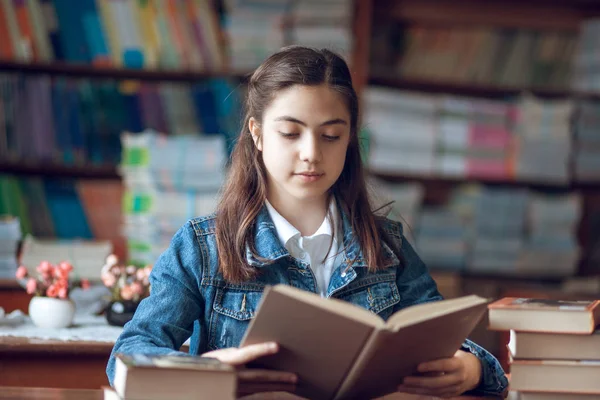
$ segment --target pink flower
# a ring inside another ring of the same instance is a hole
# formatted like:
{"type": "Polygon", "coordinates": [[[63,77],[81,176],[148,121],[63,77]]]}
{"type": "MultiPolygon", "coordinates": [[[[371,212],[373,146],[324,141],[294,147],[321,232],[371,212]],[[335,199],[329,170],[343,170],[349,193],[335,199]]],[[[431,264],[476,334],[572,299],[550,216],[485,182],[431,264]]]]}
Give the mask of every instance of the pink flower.
{"type": "Polygon", "coordinates": [[[36,292],[37,286],[37,282],[34,278],[30,278],[27,282],[26,286],[26,290],[28,294],[33,294],[36,292]]]}
{"type": "Polygon", "coordinates": [[[133,265],[130,265],[126,267],[126,273],[129,275],[134,275],[136,272],[137,268],[133,265]]]}
{"type": "Polygon", "coordinates": [[[53,298],[57,297],[58,293],[58,290],[56,286],[54,285],[50,285],[47,290],[45,294],[49,297],[53,297],[53,298]]]}
{"type": "Polygon", "coordinates": [[[81,284],[81,288],[85,290],[89,289],[91,285],[88,279],[82,279],[80,283],[81,284]]]}
{"type": "Polygon", "coordinates": [[[22,279],[26,277],[27,277],[28,273],[27,268],[24,266],[19,266],[17,269],[16,274],[16,278],[18,279],[22,279]]]}
{"type": "Polygon", "coordinates": [[[116,278],[115,277],[112,273],[108,272],[109,273],[104,273],[101,275],[101,279],[106,287],[112,287],[114,286],[116,282],[116,278]]]}
{"type": "Polygon", "coordinates": [[[124,300],[130,300],[132,299],[134,294],[130,286],[127,285],[123,287],[120,292],[121,296],[124,300]]]}
{"type": "Polygon", "coordinates": [[[69,271],[61,268],[60,267],[56,267],[54,271],[54,275],[56,278],[63,279],[68,279],[69,275],[69,271]]]}
{"type": "Polygon", "coordinates": [[[71,272],[73,269],[73,267],[69,262],[63,261],[58,266],[59,269],[67,272],[67,274],[71,272]]]}
{"type": "Polygon", "coordinates": [[[37,271],[42,274],[48,274],[52,271],[53,267],[48,261],[42,261],[37,268],[37,271]]]}
{"type": "Polygon", "coordinates": [[[60,287],[62,288],[58,289],[58,297],[62,299],[66,299],[67,297],[67,288],[65,287],[60,287]]]}
{"type": "Polygon", "coordinates": [[[112,254],[106,258],[106,264],[111,266],[116,264],[118,263],[118,259],[116,255],[112,254]]]}
{"type": "Polygon", "coordinates": [[[141,283],[139,282],[133,282],[130,286],[130,288],[133,294],[136,295],[141,295],[143,292],[143,287],[141,283]]]}
{"type": "Polygon", "coordinates": [[[142,281],[146,278],[146,274],[144,269],[142,268],[141,268],[136,271],[136,279],[140,281],[142,281]]]}

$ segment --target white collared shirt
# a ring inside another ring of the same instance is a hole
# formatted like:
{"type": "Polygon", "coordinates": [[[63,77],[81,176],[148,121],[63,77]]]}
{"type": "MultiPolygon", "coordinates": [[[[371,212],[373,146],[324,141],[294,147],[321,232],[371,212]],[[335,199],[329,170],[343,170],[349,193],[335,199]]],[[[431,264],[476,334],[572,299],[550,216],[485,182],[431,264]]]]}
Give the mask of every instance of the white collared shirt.
{"type": "MultiPolygon", "coordinates": [[[[327,215],[318,230],[312,236],[302,236],[300,232],[291,224],[266,200],[267,209],[278,233],[278,237],[282,245],[287,249],[291,256],[304,262],[308,263],[315,276],[317,285],[317,289],[321,297],[325,297],[328,289],[330,279],[335,266],[336,255],[338,251],[338,242],[334,236],[331,245],[331,250],[329,247],[334,231],[327,215]]],[[[335,232],[335,236],[339,237],[339,218],[334,198],[330,204],[330,211],[336,227],[335,232]]]]}

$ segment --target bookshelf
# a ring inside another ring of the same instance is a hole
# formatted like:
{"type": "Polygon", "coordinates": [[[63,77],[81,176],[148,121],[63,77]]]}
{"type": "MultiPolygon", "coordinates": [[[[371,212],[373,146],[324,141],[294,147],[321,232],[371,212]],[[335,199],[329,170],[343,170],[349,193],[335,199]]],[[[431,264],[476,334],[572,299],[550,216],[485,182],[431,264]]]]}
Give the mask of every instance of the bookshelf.
{"type": "Polygon", "coordinates": [[[85,64],[77,64],[65,62],[39,63],[29,63],[0,60],[0,72],[17,72],[21,74],[34,75],[44,75],[99,79],[134,80],[156,82],[187,82],[200,81],[215,78],[231,78],[243,80],[246,76],[243,72],[221,71],[155,70],[124,68],[119,68],[104,66],[92,66],[85,64]]]}
{"type": "MultiPolygon", "coordinates": [[[[420,24],[435,27],[451,28],[456,27],[483,27],[514,28],[577,33],[581,22],[588,18],[600,15],[600,3],[594,0],[492,0],[483,2],[478,0],[355,0],[352,26],[354,46],[351,58],[354,82],[359,95],[367,85],[380,86],[430,94],[448,94],[489,99],[500,99],[513,98],[525,92],[547,99],[578,98],[600,100],[600,93],[576,91],[563,88],[547,88],[540,86],[499,85],[482,82],[476,83],[401,77],[397,75],[373,70],[371,63],[371,52],[377,44],[371,35],[376,27],[384,23],[420,24]]],[[[154,70],[112,67],[78,63],[58,62],[47,63],[0,60],[0,73],[16,73],[28,76],[42,76],[91,79],[96,80],[139,81],[153,84],[170,83],[187,84],[217,78],[231,79],[243,83],[247,75],[226,68],[204,72],[187,69],[154,70]]],[[[581,191],[585,196],[585,209],[591,209],[588,193],[593,194],[600,192],[600,183],[579,183],[561,184],[532,180],[519,181],[502,179],[466,178],[401,173],[387,174],[379,173],[378,177],[395,182],[422,182],[426,188],[428,198],[441,199],[454,187],[462,183],[480,183],[492,186],[507,186],[556,192],[581,191]]],[[[120,180],[115,165],[64,165],[1,161],[0,173],[47,178],[55,177],[88,180],[120,180]]],[[[222,3],[215,8],[222,11],[222,3]]],[[[294,21],[285,21],[292,26],[294,21]]]]}

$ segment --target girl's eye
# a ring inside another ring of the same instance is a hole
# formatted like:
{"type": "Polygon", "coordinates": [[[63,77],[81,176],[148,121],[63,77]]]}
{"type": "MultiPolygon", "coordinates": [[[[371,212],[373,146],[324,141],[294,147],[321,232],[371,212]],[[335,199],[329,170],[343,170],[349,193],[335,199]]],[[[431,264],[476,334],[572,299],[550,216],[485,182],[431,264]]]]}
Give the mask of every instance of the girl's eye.
{"type": "Polygon", "coordinates": [[[324,140],[330,141],[334,141],[339,139],[341,137],[339,136],[324,135],[322,136],[326,139],[324,140]]]}
{"type": "Polygon", "coordinates": [[[279,132],[281,136],[288,139],[292,139],[299,136],[299,134],[295,133],[293,133],[279,132]]]}

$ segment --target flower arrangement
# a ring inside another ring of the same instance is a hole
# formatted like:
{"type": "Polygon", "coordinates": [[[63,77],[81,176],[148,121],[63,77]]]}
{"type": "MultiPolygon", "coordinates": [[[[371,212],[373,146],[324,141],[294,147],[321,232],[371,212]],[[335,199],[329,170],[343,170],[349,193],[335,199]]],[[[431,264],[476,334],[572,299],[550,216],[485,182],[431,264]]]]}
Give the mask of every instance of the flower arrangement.
{"type": "Polygon", "coordinates": [[[140,267],[133,265],[122,264],[116,256],[113,254],[107,257],[106,262],[101,271],[101,279],[103,283],[111,292],[112,301],[129,301],[138,302],[149,295],[150,291],[149,275],[152,269],[151,265],[140,267]]]}
{"type": "Polygon", "coordinates": [[[89,281],[85,279],[71,280],[70,275],[74,268],[69,262],[63,261],[56,265],[54,265],[47,261],[43,261],[36,267],[37,277],[31,276],[27,268],[23,265],[19,266],[16,272],[16,277],[21,286],[25,288],[28,294],[32,294],[36,296],[64,299],[68,299],[70,290],[76,287],[80,287],[86,289],[90,287],[89,281]]]}

